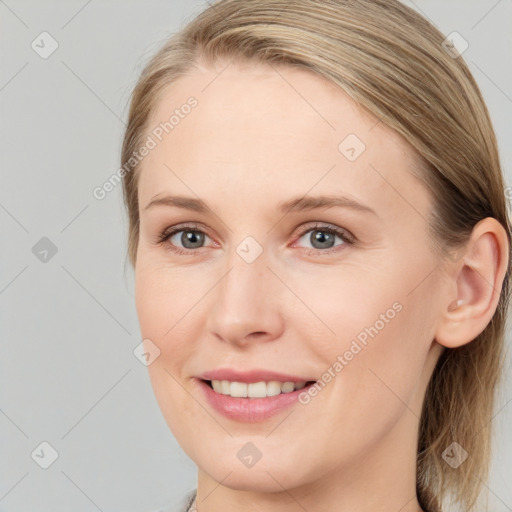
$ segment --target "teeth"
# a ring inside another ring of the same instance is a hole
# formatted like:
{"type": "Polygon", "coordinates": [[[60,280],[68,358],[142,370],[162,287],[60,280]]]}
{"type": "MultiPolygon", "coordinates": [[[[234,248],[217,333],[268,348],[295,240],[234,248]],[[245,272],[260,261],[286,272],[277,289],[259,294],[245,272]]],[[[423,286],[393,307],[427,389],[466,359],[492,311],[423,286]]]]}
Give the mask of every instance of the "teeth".
{"type": "Polygon", "coordinates": [[[293,382],[284,382],[274,381],[266,382],[262,381],[254,383],[231,382],[226,380],[213,380],[211,381],[214,391],[218,393],[237,397],[262,398],[269,396],[275,396],[281,393],[289,393],[304,387],[306,383],[305,381],[295,383],[293,382]]]}

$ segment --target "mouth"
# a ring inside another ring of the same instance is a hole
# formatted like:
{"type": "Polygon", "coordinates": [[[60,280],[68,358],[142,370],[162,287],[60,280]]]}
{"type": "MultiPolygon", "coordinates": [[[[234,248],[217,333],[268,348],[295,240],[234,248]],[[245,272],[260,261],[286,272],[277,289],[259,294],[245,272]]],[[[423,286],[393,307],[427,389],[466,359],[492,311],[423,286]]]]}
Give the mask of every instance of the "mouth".
{"type": "Polygon", "coordinates": [[[226,417],[237,422],[252,423],[264,421],[299,403],[305,404],[301,399],[302,393],[309,393],[309,388],[315,385],[318,381],[303,381],[299,382],[285,381],[275,381],[245,382],[222,380],[211,380],[200,378],[195,378],[204,399],[211,408],[226,417]]]}
{"type": "Polygon", "coordinates": [[[306,388],[314,384],[317,381],[307,381],[295,382],[289,381],[285,382],[277,381],[263,381],[252,383],[222,380],[213,380],[199,379],[217,394],[229,396],[233,398],[265,398],[289,393],[306,388]]]}

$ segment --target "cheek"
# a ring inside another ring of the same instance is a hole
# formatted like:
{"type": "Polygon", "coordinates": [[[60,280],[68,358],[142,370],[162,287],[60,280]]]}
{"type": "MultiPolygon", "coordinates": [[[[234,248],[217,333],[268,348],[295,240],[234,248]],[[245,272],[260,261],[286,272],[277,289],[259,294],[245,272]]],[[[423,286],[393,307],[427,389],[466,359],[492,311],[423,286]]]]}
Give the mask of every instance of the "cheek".
{"type": "Polygon", "coordinates": [[[193,349],[190,343],[190,336],[195,334],[188,319],[187,312],[195,301],[183,298],[182,290],[187,288],[175,283],[177,281],[169,278],[169,272],[163,268],[146,265],[142,257],[137,264],[135,275],[135,301],[142,339],[149,340],[148,347],[158,352],[158,357],[147,367],[156,397],[161,406],[165,403],[170,403],[176,400],[180,401],[181,386],[176,382],[183,379],[182,371],[193,349]]]}
{"type": "Polygon", "coordinates": [[[316,336],[314,351],[325,363],[325,380],[331,379],[327,385],[333,391],[332,398],[354,406],[345,408],[368,416],[369,421],[376,410],[381,410],[392,416],[404,406],[402,402],[409,403],[416,392],[421,381],[422,372],[434,335],[434,308],[428,303],[434,300],[436,286],[434,281],[425,283],[411,294],[418,282],[418,275],[422,275],[423,270],[398,266],[377,274],[373,271],[353,273],[344,272],[345,279],[331,280],[330,286],[320,287],[324,281],[316,279],[315,290],[325,290],[325,293],[308,293],[308,305],[330,330],[323,329],[324,336],[316,336]]]}
{"type": "Polygon", "coordinates": [[[364,335],[365,342],[364,346],[361,371],[365,372],[367,380],[373,381],[377,389],[382,393],[391,395],[395,393],[406,402],[406,395],[412,393],[424,363],[429,344],[425,335],[423,320],[418,316],[414,306],[411,302],[403,299],[399,301],[395,301],[395,305],[399,305],[399,311],[390,308],[368,323],[360,334],[364,335]]]}
{"type": "MultiPolygon", "coordinates": [[[[388,307],[398,301],[382,300],[381,304],[369,306],[365,315],[354,317],[340,315],[339,323],[340,333],[335,344],[330,347],[323,347],[325,360],[330,360],[321,380],[331,379],[312,402],[317,401],[317,405],[311,406],[327,412],[324,418],[314,420],[321,422],[320,429],[330,437],[332,444],[326,447],[325,458],[335,464],[340,451],[332,450],[332,446],[344,447],[348,456],[356,458],[361,450],[371,450],[403,416],[406,423],[417,421],[421,414],[421,408],[416,398],[428,346],[427,337],[418,330],[424,322],[411,304],[402,297],[400,301],[402,308],[390,311],[388,307]],[[387,315],[388,324],[378,316],[382,314],[387,315]],[[342,326],[347,326],[347,336],[343,335],[342,326]],[[327,373],[335,375],[330,377],[327,373]]],[[[306,431],[305,435],[310,437],[313,444],[314,436],[306,431]]]]}
{"type": "Polygon", "coordinates": [[[343,370],[338,389],[351,405],[346,409],[356,411],[358,416],[353,418],[354,424],[363,425],[375,422],[375,428],[385,432],[403,413],[412,421],[421,416],[421,401],[423,381],[423,370],[433,336],[429,321],[419,302],[422,298],[418,295],[413,298],[405,296],[399,297],[400,310],[390,314],[386,300],[380,309],[373,309],[374,316],[366,322],[359,334],[364,334],[365,343],[360,343],[358,337],[352,338],[362,349],[352,359],[343,370]]]}
{"type": "Polygon", "coordinates": [[[204,279],[200,279],[199,273],[190,272],[186,270],[171,267],[146,255],[142,252],[135,271],[135,302],[141,330],[143,337],[153,338],[157,339],[175,337],[174,332],[181,327],[181,318],[185,319],[190,314],[194,314],[191,309],[207,291],[205,287],[204,279]]]}
{"type": "Polygon", "coordinates": [[[166,285],[162,278],[164,274],[160,271],[140,272],[136,279],[136,306],[142,339],[150,340],[149,346],[158,351],[158,356],[147,368],[154,395],[167,425],[178,439],[186,439],[188,425],[193,424],[190,396],[182,386],[186,376],[187,363],[193,354],[193,346],[190,342],[192,336],[199,336],[186,314],[190,307],[176,296],[177,294],[170,292],[174,287],[166,285]]]}
{"type": "Polygon", "coordinates": [[[293,328],[303,326],[302,332],[307,333],[304,339],[321,359],[327,363],[334,362],[338,355],[343,355],[347,350],[347,360],[365,359],[363,354],[365,347],[373,346],[372,351],[379,350],[395,324],[400,323],[403,315],[403,297],[398,285],[389,278],[389,271],[368,268],[362,269],[346,264],[342,269],[327,268],[325,272],[319,272],[301,275],[300,278],[291,274],[284,277],[301,301],[297,301],[292,295],[289,300],[290,305],[281,307],[291,315],[290,324],[293,328]],[[292,311],[290,304],[296,304],[292,311]],[[358,350],[356,343],[361,346],[358,350]]]}
{"type": "Polygon", "coordinates": [[[168,361],[164,361],[162,355],[151,365],[148,368],[152,389],[162,415],[170,430],[182,446],[191,435],[190,429],[190,425],[197,424],[197,410],[193,411],[195,406],[194,401],[190,399],[190,394],[184,390],[183,386],[176,381],[179,380],[177,370],[169,366],[168,361]]]}

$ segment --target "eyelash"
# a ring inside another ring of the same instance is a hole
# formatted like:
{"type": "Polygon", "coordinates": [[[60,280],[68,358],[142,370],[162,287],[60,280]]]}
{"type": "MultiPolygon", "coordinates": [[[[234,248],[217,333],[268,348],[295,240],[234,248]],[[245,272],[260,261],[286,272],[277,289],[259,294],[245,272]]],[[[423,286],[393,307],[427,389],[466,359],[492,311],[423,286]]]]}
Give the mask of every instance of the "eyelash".
{"type": "MultiPolygon", "coordinates": [[[[353,245],[355,242],[355,237],[345,230],[334,225],[317,222],[316,224],[306,226],[299,231],[298,238],[299,239],[310,231],[320,231],[338,236],[344,243],[324,250],[311,248],[305,248],[306,254],[329,254],[340,251],[339,247],[346,245],[353,245]]],[[[201,233],[207,236],[209,235],[202,230],[197,225],[187,225],[179,225],[171,228],[167,228],[156,237],[156,244],[160,245],[165,243],[175,234],[183,231],[188,232],[201,233]]],[[[178,254],[187,255],[193,254],[203,247],[196,249],[183,249],[169,243],[168,245],[170,250],[178,254]]]]}

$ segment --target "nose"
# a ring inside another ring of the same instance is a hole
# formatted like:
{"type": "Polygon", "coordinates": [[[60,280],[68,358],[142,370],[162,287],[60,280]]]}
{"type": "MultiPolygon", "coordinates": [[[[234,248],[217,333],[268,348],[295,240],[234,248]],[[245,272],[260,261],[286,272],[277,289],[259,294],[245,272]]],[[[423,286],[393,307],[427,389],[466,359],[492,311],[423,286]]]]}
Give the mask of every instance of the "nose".
{"type": "Polygon", "coordinates": [[[224,276],[212,291],[212,308],[208,315],[207,325],[209,333],[218,339],[241,347],[255,341],[272,341],[281,335],[284,324],[283,317],[284,285],[267,266],[267,261],[263,254],[250,264],[245,261],[236,253],[230,259],[229,266],[224,276]]]}

